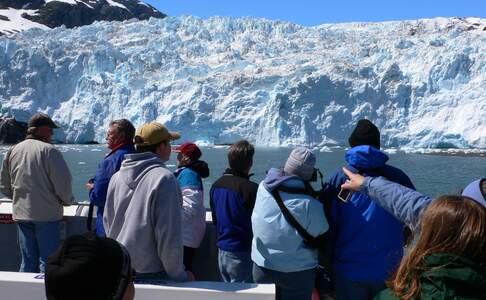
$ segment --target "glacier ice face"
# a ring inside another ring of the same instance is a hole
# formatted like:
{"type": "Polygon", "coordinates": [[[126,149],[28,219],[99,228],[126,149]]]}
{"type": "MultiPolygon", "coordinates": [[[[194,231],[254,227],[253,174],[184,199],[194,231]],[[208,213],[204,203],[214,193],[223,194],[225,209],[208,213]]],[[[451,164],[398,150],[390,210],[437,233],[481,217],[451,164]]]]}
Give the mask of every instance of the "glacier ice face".
{"type": "Polygon", "coordinates": [[[357,120],[368,117],[381,128],[383,145],[390,147],[433,147],[486,148],[486,20],[453,18],[377,23],[328,24],[314,27],[305,27],[285,22],[251,19],[212,18],[207,20],[192,17],[168,18],[160,20],[113,22],[101,22],[71,30],[60,28],[45,31],[34,28],[10,38],[0,38],[0,113],[24,120],[37,111],[46,112],[62,125],[63,131],[56,136],[63,141],[79,143],[95,140],[102,143],[109,120],[124,117],[132,120],[136,126],[155,120],[165,123],[169,128],[183,132],[183,140],[202,141],[206,143],[229,143],[244,137],[260,145],[344,145],[357,120]]]}

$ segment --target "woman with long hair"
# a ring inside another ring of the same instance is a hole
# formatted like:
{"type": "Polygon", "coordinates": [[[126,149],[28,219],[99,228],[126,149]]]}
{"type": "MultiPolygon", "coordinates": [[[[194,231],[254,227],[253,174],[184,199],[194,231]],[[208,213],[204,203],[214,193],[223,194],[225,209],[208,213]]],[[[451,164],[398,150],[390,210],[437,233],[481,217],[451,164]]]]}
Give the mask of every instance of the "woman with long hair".
{"type": "Polygon", "coordinates": [[[374,299],[486,299],[486,179],[478,180],[470,184],[460,196],[451,195],[441,196],[433,200],[417,192],[388,181],[383,178],[366,178],[358,174],[354,174],[345,169],[346,175],[350,178],[341,188],[367,193],[378,203],[403,222],[415,229],[416,236],[413,244],[402,260],[396,271],[387,283],[388,288],[377,295],[374,299]]]}

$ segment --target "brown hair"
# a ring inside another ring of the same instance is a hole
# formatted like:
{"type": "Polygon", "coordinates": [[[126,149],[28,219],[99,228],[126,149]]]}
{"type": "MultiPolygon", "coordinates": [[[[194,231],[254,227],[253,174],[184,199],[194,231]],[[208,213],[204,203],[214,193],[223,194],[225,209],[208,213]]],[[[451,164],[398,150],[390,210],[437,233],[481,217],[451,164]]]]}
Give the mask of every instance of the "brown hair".
{"type": "Polygon", "coordinates": [[[486,263],[486,209],[469,197],[445,195],[439,197],[428,206],[421,217],[421,233],[416,244],[402,260],[397,271],[387,284],[400,299],[412,299],[419,298],[421,291],[420,278],[421,274],[429,270],[425,264],[425,257],[432,254],[441,253],[446,253],[464,257],[478,263],[486,263]]]}
{"type": "Polygon", "coordinates": [[[246,140],[240,140],[235,143],[229,148],[228,156],[228,160],[230,168],[240,173],[243,173],[250,169],[253,163],[254,150],[254,146],[246,140]]]}
{"type": "Polygon", "coordinates": [[[137,152],[138,153],[149,152],[156,153],[158,147],[163,143],[166,145],[167,145],[169,141],[162,141],[156,144],[148,145],[143,144],[143,138],[138,135],[134,137],[135,148],[137,152]]]}
{"type": "Polygon", "coordinates": [[[135,135],[135,128],[131,122],[129,120],[125,119],[117,119],[119,120],[114,120],[110,122],[109,126],[112,127],[112,126],[116,126],[119,133],[123,133],[124,134],[125,142],[130,143],[132,143],[135,135]]]}

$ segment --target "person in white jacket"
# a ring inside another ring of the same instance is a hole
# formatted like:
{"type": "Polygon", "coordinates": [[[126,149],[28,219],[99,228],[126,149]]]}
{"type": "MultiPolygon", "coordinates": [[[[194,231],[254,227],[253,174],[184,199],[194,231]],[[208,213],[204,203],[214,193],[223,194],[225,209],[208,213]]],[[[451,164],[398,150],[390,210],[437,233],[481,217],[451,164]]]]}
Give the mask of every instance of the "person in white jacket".
{"type": "Polygon", "coordinates": [[[174,173],[180,185],[183,198],[183,215],[182,219],[183,231],[184,259],[184,264],[187,271],[193,271],[193,260],[195,251],[200,245],[203,239],[205,233],[206,223],[205,217],[206,211],[204,204],[204,194],[202,180],[201,178],[207,178],[209,175],[209,169],[206,162],[199,160],[202,155],[202,153],[198,146],[193,143],[187,142],[172,150],[178,153],[177,159],[178,163],[178,168],[174,173]]]}
{"type": "Polygon", "coordinates": [[[165,165],[171,154],[171,141],[180,138],[180,133],[170,132],[160,123],[153,122],[143,125],[137,132],[135,138],[135,146],[138,153],[126,155],[119,171],[112,176],[108,188],[103,221],[107,236],[116,240],[126,247],[132,259],[132,265],[136,273],[136,279],[147,280],[168,280],[182,281],[193,280],[192,272],[186,272],[183,265],[183,255],[181,219],[182,213],[182,197],[180,188],[175,177],[165,165]]]}

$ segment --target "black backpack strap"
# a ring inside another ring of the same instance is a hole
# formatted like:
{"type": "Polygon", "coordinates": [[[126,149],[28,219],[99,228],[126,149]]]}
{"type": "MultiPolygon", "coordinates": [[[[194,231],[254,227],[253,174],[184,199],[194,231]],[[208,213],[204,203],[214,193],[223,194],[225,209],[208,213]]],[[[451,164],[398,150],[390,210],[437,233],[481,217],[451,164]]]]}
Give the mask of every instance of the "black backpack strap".
{"type": "Polygon", "coordinates": [[[314,190],[311,185],[307,182],[305,184],[305,188],[294,188],[282,186],[280,186],[277,188],[279,191],[291,194],[302,194],[307,195],[313,198],[319,197],[318,196],[318,192],[314,191],[314,190]]]}
{"type": "Polygon", "coordinates": [[[92,226],[93,217],[94,209],[94,203],[92,202],[90,202],[88,214],[87,221],[87,230],[89,231],[93,231],[92,226]]]}
{"type": "Polygon", "coordinates": [[[276,201],[284,217],[289,224],[295,229],[296,229],[299,234],[303,239],[306,245],[312,248],[320,248],[325,243],[326,235],[324,234],[315,237],[308,233],[292,215],[284,204],[282,199],[279,194],[279,190],[284,190],[280,188],[274,190],[270,192],[273,197],[276,201]]]}
{"type": "Polygon", "coordinates": [[[292,194],[306,194],[307,196],[307,191],[306,189],[298,188],[294,188],[282,186],[279,186],[276,190],[287,193],[292,194]]]}

